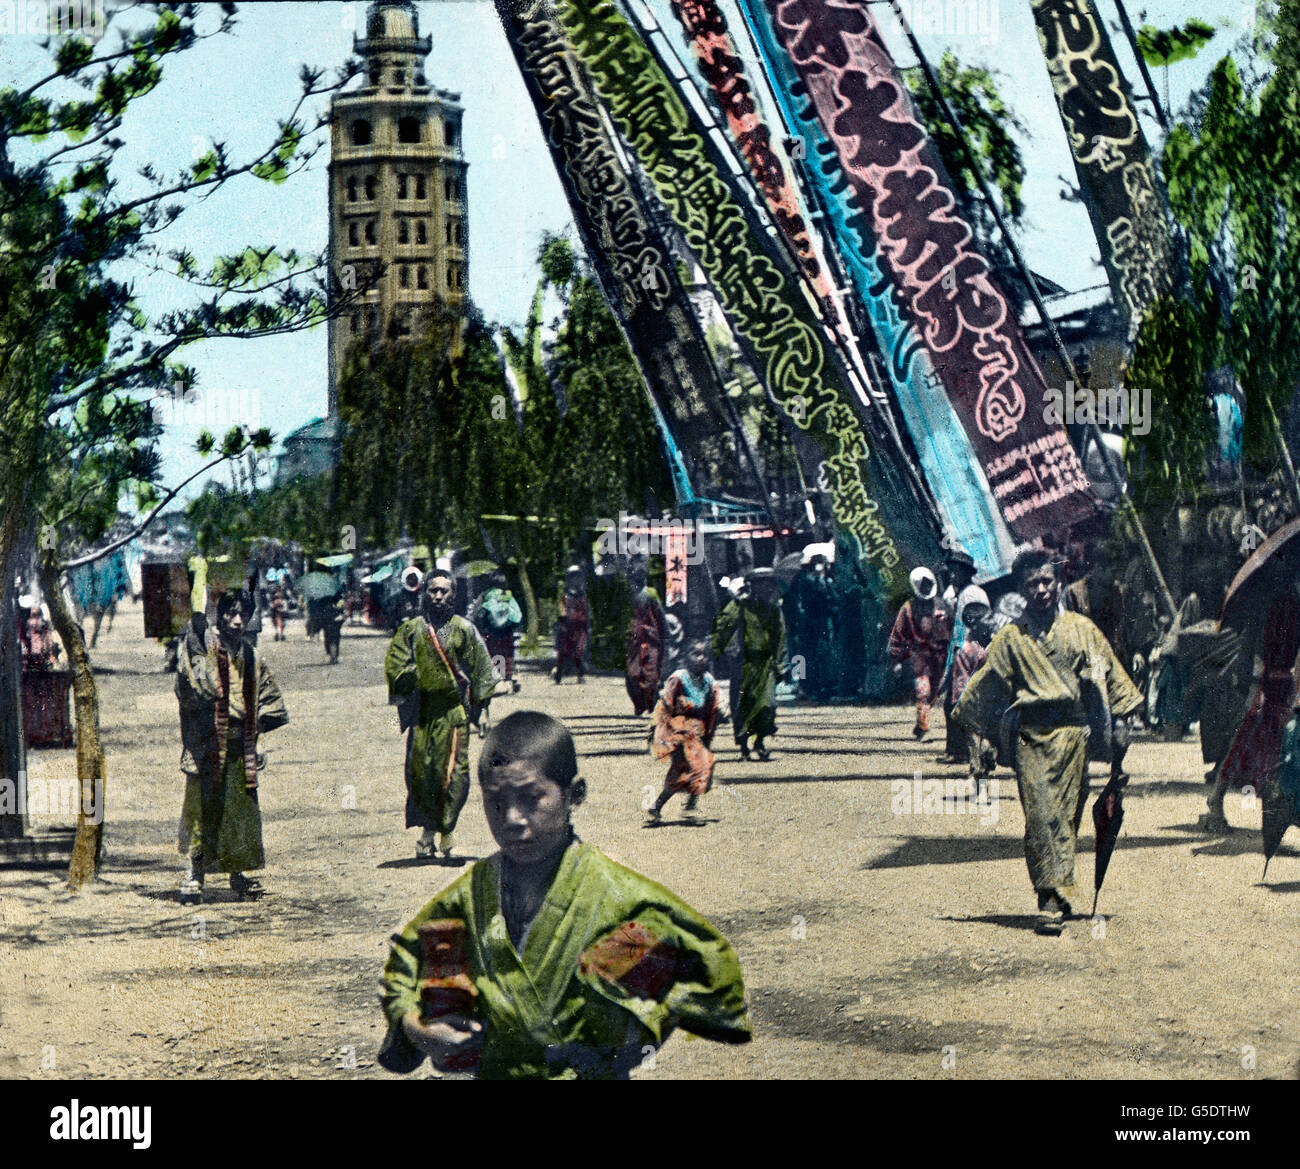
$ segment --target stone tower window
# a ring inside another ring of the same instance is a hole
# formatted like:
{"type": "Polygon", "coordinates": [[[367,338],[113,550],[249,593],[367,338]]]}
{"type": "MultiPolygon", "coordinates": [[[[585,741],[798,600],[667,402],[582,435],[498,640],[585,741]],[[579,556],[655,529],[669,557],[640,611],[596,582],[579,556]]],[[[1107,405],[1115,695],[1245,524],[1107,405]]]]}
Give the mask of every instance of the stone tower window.
{"type": "Polygon", "coordinates": [[[350,176],[347,180],[346,188],[347,190],[347,200],[354,203],[357,199],[357,181],[355,176],[350,176]]]}
{"type": "Polygon", "coordinates": [[[417,287],[420,289],[428,289],[427,273],[427,269],[425,265],[419,265],[417,268],[417,287]]]}
{"type": "Polygon", "coordinates": [[[374,245],[377,241],[376,239],[375,224],[373,220],[367,220],[365,224],[365,240],[367,244],[374,245]]]}
{"type": "Polygon", "coordinates": [[[398,244],[409,244],[409,224],[407,219],[402,216],[397,216],[398,236],[398,244]]]}
{"type": "Polygon", "coordinates": [[[349,239],[349,243],[351,247],[356,247],[360,246],[358,224],[355,220],[348,223],[349,239]]]}
{"type": "Polygon", "coordinates": [[[403,200],[408,197],[408,176],[404,173],[397,174],[397,198],[403,200]]]}
{"type": "Polygon", "coordinates": [[[403,67],[399,66],[393,70],[393,84],[398,86],[405,84],[405,71],[403,67]]]}
{"type": "Polygon", "coordinates": [[[426,198],[426,188],[424,175],[416,176],[415,183],[415,199],[422,200],[426,198]]]}
{"type": "Polygon", "coordinates": [[[447,121],[445,125],[445,130],[446,144],[450,147],[456,146],[457,130],[455,122],[447,121]]]}
{"type": "Polygon", "coordinates": [[[398,120],[398,140],[402,143],[418,143],[420,139],[420,125],[419,120],[413,117],[403,117],[398,120]]]}
{"type": "Polygon", "coordinates": [[[353,145],[369,145],[372,140],[372,129],[369,121],[362,119],[353,120],[351,129],[353,145]]]}
{"type": "Polygon", "coordinates": [[[399,287],[406,288],[410,288],[410,266],[406,264],[398,265],[399,287]]]}
{"type": "Polygon", "coordinates": [[[416,221],[416,243],[422,245],[427,243],[427,224],[425,220],[421,219],[416,221]]]}
{"type": "Polygon", "coordinates": [[[374,200],[376,196],[376,177],[373,174],[365,176],[364,184],[365,186],[365,198],[368,200],[374,200]]]}
{"type": "Polygon", "coordinates": [[[445,182],[445,199],[450,202],[456,198],[455,188],[456,186],[454,179],[448,178],[445,182]]]}
{"type": "Polygon", "coordinates": [[[453,226],[451,221],[447,221],[445,228],[445,242],[449,245],[453,243],[453,226]]]}

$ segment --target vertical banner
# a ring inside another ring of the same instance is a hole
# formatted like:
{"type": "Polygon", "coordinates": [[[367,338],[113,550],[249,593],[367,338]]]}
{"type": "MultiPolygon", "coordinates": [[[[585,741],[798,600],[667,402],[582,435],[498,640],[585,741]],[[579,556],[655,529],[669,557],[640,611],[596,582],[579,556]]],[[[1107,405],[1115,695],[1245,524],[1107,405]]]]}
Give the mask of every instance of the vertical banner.
{"type": "MultiPolygon", "coordinates": [[[[921,471],[940,508],[949,542],[966,550],[973,557],[981,580],[1006,575],[1014,558],[1015,542],[995,502],[987,477],[914,323],[900,311],[897,293],[880,268],[872,225],[862,214],[838,164],[834,146],[821,127],[806,95],[797,100],[793,94],[804,87],[776,38],[771,20],[761,0],[738,0],[761,56],[771,92],[807,159],[802,175],[825,213],[823,226],[846,270],[853,289],[865,311],[897,405],[917,453],[921,471]]],[[[696,0],[712,5],[716,0],[696,0]]]]}
{"type": "Polygon", "coordinates": [[[707,354],[705,340],[674,270],[672,255],[650,219],[616,153],[582,67],[571,52],[551,6],[543,1],[524,8],[510,0],[498,0],[496,9],[536,110],[577,226],[607,298],[647,382],[656,418],[667,429],[670,457],[681,452],[694,495],[714,498],[720,494],[766,502],[766,490],[742,447],[743,441],[725,408],[725,391],[707,354]]]}
{"type": "Polygon", "coordinates": [[[665,606],[671,606],[686,603],[688,595],[688,549],[686,530],[674,527],[668,529],[664,538],[665,588],[665,606]]]}
{"type": "Polygon", "coordinates": [[[1148,304],[1170,290],[1174,260],[1169,228],[1149,151],[1128,93],[1122,84],[1117,61],[1103,24],[1091,0],[1033,0],[1032,8],[1052,84],[1117,310],[1126,327],[1130,343],[1136,335],[1148,304]]]}
{"type": "Polygon", "coordinates": [[[905,479],[884,454],[873,459],[855,395],[824,342],[820,323],[800,289],[798,277],[783,248],[764,231],[724,161],[646,45],[609,0],[559,0],[559,19],[617,128],[632,150],[710,281],[745,355],[789,420],[816,441],[822,456],[816,471],[817,484],[831,496],[836,523],[857,535],[867,556],[891,582],[898,575],[901,558],[895,538],[903,539],[913,559],[932,558],[938,549],[928,510],[910,495],[905,479]]]}
{"type": "Polygon", "coordinates": [[[765,0],[775,34],[799,77],[878,246],[878,261],[901,309],[914,324],[981,463],[1004,520],[1020,543],[1063,533],[1098,516],[1098,501],[1063,428],[1046,422],[1045,383],[1007,300],[993,282],[987,261],[975,250],[971,228],[959,216],[953,191],[937,151],[917,117],[909,95],[866,7],[848,0],[765,0]]]}

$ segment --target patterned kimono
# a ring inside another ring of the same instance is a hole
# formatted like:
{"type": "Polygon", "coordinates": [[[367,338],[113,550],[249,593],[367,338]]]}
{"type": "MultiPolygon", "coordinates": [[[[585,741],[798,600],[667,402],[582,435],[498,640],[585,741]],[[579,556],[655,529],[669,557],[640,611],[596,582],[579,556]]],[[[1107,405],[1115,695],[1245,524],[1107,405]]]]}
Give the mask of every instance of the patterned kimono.
{"type": "Polygon", "coordinates": [[[382,1005],[390,1027],[378,1060],[388,1070],[405,1073],[419,1067],[424,1057],[401,1029],[402,1015],[419,1006],[420,923],[438,918],[465,921],[467,971],[478,993],[476,1015],[486,1026],[478,1077],[484,1079],[622,1079],[677,1028],[726,1043],[743,1043],[751,1038],[741,970],[733,948],[706,920],[666,889],[574,838],[561,860],[547,896],[518,948],[511,941],[501,906],[502,859],[500,853],[477,863],[431,902],[396,936],[384,971],[382,1005]]]}
{"type": "Polygon", "coordinates": [[[704,794],[712,785],[714,757],[708,745],[716,727],[719,712],[716,685],[712,675],[705,673],[699,686],[687,668],[673,673],[666,683],[655,713],[653,752],[658,760],[672,758],[664,787],[671,792],[687,791],[696,796],[704,794]]]}
{"type": "Polygon", "coordinates": [[[889,637],[889,656],[894,663],[909,662],[912,670],[917,707],[917,725],[928,730],[930,707],[944,673],[952,632],[951,619],[941,600],[936,598],[929,612],[918,611],[914,598],[905,602],[897,615],[889,637]]]}
{"type": "Polygon", "coordinates": [[[712,650],[715,660],[721,660],[732,637],[738,637],[740,648],[740,677],[731,680],[730,699],[736,741],[749,736],[765,737],[776,733],[775,710],[775,688],[777,675],[786,672],[786,632],[783,614],[779,606],[754,597],[729,601],[715,620],[712,633],[712,650]]]}
{"type": "Polygon", "coordinates": [[[1139,712],[1144,701],[1098,628],[1080,613],[1060,612],[1043,637],[1036,639],[1019,623],[1007,625],[992,638],[984,665],[973,675],[953,710],[955,719],[991,738],[999,735],[999,715],[1008,700],[1019,721],[1014,765],[1026,822],[1025,851],[1030,876],[1043,907],[1053,894],[1069,904],[1074,893],[1076,839],[1087,796],[1089,708],[1099,698],[1117,718],[1139,712]]]}
{"type": "Polygon", "coordinates": [[[665,651],[665,623],[663,610],[656,591],[647,587],[639,591],[633,601],[634,609],[629,626],[627,644],[626,687],[634,707],[634,714],[639,715],[653,710],[658,694],[665,651]]]}
{"type": "Polygon", "coordinates": [[[470,713],[491,697],[496,686],[491,661],[480,634],[467,620],[453,615],[436,635],[422,615],[402,622],[391,640],[384,665],[391,702],[398,703],[402,729],[409,729],[406,765],[406,826],[451,833],[469,794],[468,731],[470,713]]]}
{"type": "Polygon", "coordinates": [[[187,779],[178,840],[179,852],[191,858],[203,856],[205,872],[244,872],[265,867],[260,810],[257,798],[257,735],[287,724],[288,717],[280,691],[269,670],[253,647],[245,642],[233,657],[227,655],[214,628],[200,634],[191,624],[179,650],[175,691],[179,701],[183,752],[180,766],[187,779]]]}

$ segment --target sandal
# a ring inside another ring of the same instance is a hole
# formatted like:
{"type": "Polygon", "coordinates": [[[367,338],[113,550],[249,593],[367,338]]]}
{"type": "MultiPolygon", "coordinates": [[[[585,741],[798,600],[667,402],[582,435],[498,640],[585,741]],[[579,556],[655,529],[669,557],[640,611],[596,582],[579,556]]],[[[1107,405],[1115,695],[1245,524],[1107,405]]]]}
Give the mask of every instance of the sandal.
{"type": "Polygon", "coordinates": [[[255,878],[250,878],[241,873],[231,873],[229,881],[231,889],[242,899],[250,898],[255,899],[261,896],[265,891],[260,881],[255,878]]]}
{"type": "Polygon", "coordinates": [[[181,904],[201,904],[203,893],[203,882],[198,878],[191,876],[181,883],[178,893],[178,897],[181,904]]]}

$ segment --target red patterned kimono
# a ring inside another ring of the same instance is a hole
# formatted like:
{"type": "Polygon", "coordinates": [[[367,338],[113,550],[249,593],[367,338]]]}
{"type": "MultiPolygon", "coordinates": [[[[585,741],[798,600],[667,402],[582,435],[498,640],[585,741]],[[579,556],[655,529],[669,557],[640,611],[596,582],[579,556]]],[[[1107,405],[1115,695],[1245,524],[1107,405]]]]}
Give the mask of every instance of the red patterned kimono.
{"type": "Polygon", "coordinates": [[[637,716],[652,711],[657,700],[665,649],[665,624],[663,611],[655,591],[650,589],[642,589],[634,600],[634,611],[629,625],[627,651],[626,686],[637,716]]]}
{"type": "Polygon", "coordinates": [[[1296,692],[1295,669],[1300,648],[1300,602],[1289,593],[1277,598],[1271,607],[1265,620],[1259,653],[1263,661],[1263,676],[1257,684],[1242,722],[1223,764],[1222,777],[1226,787],[1252,786],[1261,791],[1279,762],[1285,724],[1291,715],[1296,692]]]}
{"type": "Polygon", "coordinates": [[[945,670],[948,646],[952,632],[951,618],[941,602],[936,599],[930,612],[917,614],[914,600],[908,600],[899,611],[889,637],[889,655],[894,663],[909,662],[914,678],[917,707],[917,725],[923,730],[929,730],[929,713],[932,700],[945,670]]]}
{"type": "Polygon", "coordinates": [[[709,747],[718,719],[717,687],[712,676],[706,673],[698,684],[686,668],[671,675],[664,687],[663,694],[655,711],[654,756],[661,760],[672,757],[664,788],[671,792],[688,791],[697,797],[712,788],[714,756],[709,747]]]}

